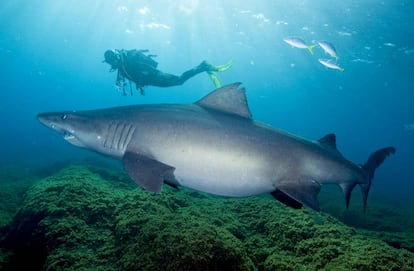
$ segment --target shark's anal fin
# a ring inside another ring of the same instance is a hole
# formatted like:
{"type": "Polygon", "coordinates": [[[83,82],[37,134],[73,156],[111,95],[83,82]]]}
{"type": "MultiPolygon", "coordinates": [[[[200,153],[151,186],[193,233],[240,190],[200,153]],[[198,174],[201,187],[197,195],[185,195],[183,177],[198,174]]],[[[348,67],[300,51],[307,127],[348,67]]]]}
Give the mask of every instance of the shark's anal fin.
{"type": "Polygon", "coordinates": [[[353,182],[353,183],[344,182],[346,183],[340,183],[339,185],[344,195],[346,204],[346,208],[348,209],[349,207],[351,195],[352,190],[353,190],[357,183],[353,182]]]}
{"type": "Polygon", "coordinates": [[[123,164],[129,176],[140,186],[145,189],[154,193],[160,193],[162,188],[163,183],[165,179],[174,179],[173,174],[175,168],[155,160],[142,155],[131,152],[126,152],[123,158],[123,164]]]}
{"type": "Polygon", "coordinates": [[[272,195],[283,203],[294,208],[298,208],[299,203],[303,204],[319,212],[319,204],[317,200],[317,196],[321,188],[319,183],[313,180],[296,180],[293,182],[284,182],[278,185],[276,188],[286,195],[281,200],[272,193],[272,195]],[[290,200],[286,200],[287,196],[291,198],[290,200]],[[298,203],[293,203],[296,201],[298,203]]]}
{"type": "Polygon", "coordinates": [[[217,89],[204,97],[200,100],[195,103],[198,105],[207,108],[224,112],[241,116],[247,118],[251,118],[251,113],[247,101],[244,88],[239,88],[240,83],[234,83],[217,89]]]}

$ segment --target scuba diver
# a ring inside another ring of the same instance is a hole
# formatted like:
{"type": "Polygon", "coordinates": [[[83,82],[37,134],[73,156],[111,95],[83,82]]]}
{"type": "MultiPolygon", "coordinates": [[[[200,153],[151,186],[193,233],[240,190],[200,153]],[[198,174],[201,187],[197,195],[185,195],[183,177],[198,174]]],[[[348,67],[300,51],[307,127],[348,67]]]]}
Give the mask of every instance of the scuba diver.
{"type": "Polygon", "coordinates": [[[192,77],[200,73],[205,72],[209,75],[217,89],[221,84],[216,72],[224,71],[231,67],[232,63],[231,61],[225,65],[219,66],[212,65],[206,61],[202,61],[198,66],[186,71],[179,76],[163,72],[157,69],[158,63],[153,59],[156,55],[145,54],[150,50],[123,50],[114,49],[105,51],[104,56],[105,60],[103,62],[111,65],[110,73],[111,72],[117,71],[116,85],[119,90],[122,90],[124,95],[126,95],[125,88],[129,80],[131,96],[133,93],[131,85],[131,81],[136,84],[136,88],[140,91],[141,95],[144,95],[144,87],[150,85],[152,86],[165,87],[181,85],[192,77]]]}

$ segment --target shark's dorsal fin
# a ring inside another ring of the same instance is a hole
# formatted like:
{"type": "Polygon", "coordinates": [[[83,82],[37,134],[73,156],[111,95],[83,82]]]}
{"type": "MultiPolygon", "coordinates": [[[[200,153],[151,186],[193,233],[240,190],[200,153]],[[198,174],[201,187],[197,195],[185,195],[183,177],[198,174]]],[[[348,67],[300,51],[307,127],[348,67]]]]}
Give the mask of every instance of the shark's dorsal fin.
{"type": "Polygon", "coordinates": [[[329,134],[328,134],[318,140],[319,143],[324,146],[327,146],[336,150],[337,150],[336,143],[336,135],[332,133],[331,133],[329,134]]]}
{"type": "Polygon", "coordinates": [[[244,88],[239,88],[241,83],[233,83],[233,84],[222,87],[215,90],[204,97],[200,100],[195,103],[199,106],[224,112],[238,115],[247,118],[251,118],[251,114],[248,106],[244,88]]]}

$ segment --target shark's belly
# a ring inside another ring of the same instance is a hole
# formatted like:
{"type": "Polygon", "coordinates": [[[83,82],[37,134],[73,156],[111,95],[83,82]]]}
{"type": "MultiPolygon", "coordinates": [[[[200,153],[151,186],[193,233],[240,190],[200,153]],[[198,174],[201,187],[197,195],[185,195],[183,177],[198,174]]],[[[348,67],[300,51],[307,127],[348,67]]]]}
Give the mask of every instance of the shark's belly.
{"type": "Polygon", "coordinates": [[[225,196],[239,197],[255,195],[274,191],[272,171],[270,166],[263,157],[255,154],[243,152],[243,149],[228,149],[217,146],[200,145],[188,145],[180,147],[176,145],[160,152],[157,156],[159,160],[175,168],[174,175],[179,185],[208,193],[225,196]]]}
{"type": "Polygon", "coordinates": [[[180,172],[180,170],[176,170],[176,177],[179,185],[200,191],[217,195],[233,197],[241,197],[261,194],[273,191],[274,189],[270,182],[265,181],[259,177],[246,179],[240,178],[237,176],[228,177],[218,176],[202,176],[188,171],[180,172]]]}

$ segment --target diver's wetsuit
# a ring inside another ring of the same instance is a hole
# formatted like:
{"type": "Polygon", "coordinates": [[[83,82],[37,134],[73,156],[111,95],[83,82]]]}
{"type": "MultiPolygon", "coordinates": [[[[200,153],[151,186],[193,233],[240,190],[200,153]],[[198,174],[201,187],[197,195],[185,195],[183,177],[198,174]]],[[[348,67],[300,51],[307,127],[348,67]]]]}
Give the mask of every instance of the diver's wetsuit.
{"type": "Polygon", "coordinates": [[[126,78],[134,82],[138,89],[148,85],[163,87],[181,85],[190,78],[200,73],[210,71],[211,67],[208,63],[204,62],[194,68],[184,72],[183,74],[179,76],[159,71],[157,68],[158,63],[152,59],[152,55],[144,55],[145,50],[134,50],[118,50],[121,54],[121,63],[118,69],[118,76],[117,81],[126,78]]]}

